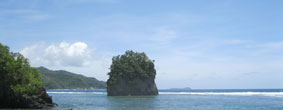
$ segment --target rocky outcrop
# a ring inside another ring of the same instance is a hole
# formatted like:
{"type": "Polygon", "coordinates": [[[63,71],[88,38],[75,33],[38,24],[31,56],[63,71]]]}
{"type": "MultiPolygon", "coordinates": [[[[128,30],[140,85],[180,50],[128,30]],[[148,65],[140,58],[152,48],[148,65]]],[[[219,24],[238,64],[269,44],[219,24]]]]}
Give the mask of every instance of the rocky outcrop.
{"type": "Polygon", "coordinates": [[[154,95],[158,95],[158,92],[157,87],[155,83],[154,78],[140,79],[135,79],[133,82],[129,83],[128,84],[127,80],[122,78],[123,77],[118,77],[117,82],[114,84],[109,84],[107,87],[108,96],[137,96],[154,95]]]}
{"type": "Polygon", "coordinates": [[[58,105],[54,103],[53,104],[52,97],[47,94],[45,89],[40,89],[37,94],[23,94],[25,95],[19,94],[15,94],[12,92],[8,90],[0,90],[0,108],[20,108],[37,109],[45,109],[56,106],[58,105]]]}
{"type": "Polygon", "coordinates": [[[154,67],[154,60],[150,60],[144,52],[138,53],[140,52],[135,52],[131,50],[127,50],[123,55],[114,56],[112,59],[112,63],[110,67],[109,78],[107,81],[107,90],[108,96],[135,96],[154,95],[158,95],[158,91],[154,80],[156,75],[156,71],[154,67]]]}

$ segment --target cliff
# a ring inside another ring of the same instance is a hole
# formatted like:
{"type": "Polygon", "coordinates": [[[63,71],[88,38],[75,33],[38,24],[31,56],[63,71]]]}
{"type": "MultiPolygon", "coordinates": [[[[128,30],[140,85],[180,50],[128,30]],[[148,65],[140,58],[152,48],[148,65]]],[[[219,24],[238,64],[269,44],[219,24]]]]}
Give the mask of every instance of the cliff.
{"type": "Polygon", "coordinates": [[[120,78],[117,79],[117,83],[113,84],[114,85],[109,85],[107,88],[108,96],[136,96],[153,95],[158,95],[158,91],[154,80],[153,78],[149,78],[144,80],[139,79],[135,79],[137,80],[131,83],[132,84],[127,83],[126,79],[124,79],[120,77],[120,78]]]}
{"type": "Polygon", "coordinates": [[[154,80],[156,75],[156,71],[154,68],[154,61],[150,60],[145,54],[146,53],[140,53],[131,51],[127,51],[124,55],[113,57],[112,62],[112,64],[110,68],[112,70],[107,74],[111,77],[107,80],[107,90],[108,96],[135,96],[154,95],[158,95],[158,91],[154,80]]]}

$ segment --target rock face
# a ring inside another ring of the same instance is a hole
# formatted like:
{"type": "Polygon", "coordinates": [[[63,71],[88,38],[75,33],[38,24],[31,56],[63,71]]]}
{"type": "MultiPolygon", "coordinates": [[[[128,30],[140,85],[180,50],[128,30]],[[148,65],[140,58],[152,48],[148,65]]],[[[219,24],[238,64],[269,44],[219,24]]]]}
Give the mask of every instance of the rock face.
{"type": "Polygon", "coordinates": [[[30,95],[26,94],[24,95],[14,94],[10,91],[6,90],[0,90],[0,108],[13,109],[18,108],[39,109],[47,109],[51,107],[57,106],[57,104],[53,103],[52,98],[52,97],[47,94],[45,89],[41,89],[37,94],[30,95]]]}
{"type": "Polygon", "coordinates": [[[145,54],[146,53],[140,53],[131,51],[127,51],[124,55],[113,57],[112,62],[112,64],[110,68],[112,70],[107,74],[111,77],[107,80],[107,90],[108,96],[137,96],[154,95],[158,95],[158,90],[157,88],[154,80],[156,75],[156,71],[154,67],[154,61],[149,59],[145,54]]]}
{"type": "Polygon", "coordinates": [[[107,88],[108,96],[136,96],[153,95],[158,95],[158,92],[157,87],[155,83],[154,78],[149,78],[144,80],[138,79],[134,82],[131,84],[127,84],[126,80],[120,77],[118,79],[116,84],[110,85],[107,88]]]}

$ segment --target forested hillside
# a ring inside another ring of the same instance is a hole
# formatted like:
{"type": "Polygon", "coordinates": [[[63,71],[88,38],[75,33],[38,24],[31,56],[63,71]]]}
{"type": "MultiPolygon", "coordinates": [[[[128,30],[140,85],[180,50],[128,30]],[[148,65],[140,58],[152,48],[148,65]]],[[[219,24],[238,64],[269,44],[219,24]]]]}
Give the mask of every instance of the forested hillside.
{"type": "Polygon", "coordinates": [[[96,78],[90,77],[86,77],[82,75],[76,74],[66,71],[63,70],[53,71],[43,67],[39,67],[38,69],[42,75],[42,76],[41,80],[47,89],[105,89],[106,87],[106,83],[102,81],[97,80],[96,78]]]}

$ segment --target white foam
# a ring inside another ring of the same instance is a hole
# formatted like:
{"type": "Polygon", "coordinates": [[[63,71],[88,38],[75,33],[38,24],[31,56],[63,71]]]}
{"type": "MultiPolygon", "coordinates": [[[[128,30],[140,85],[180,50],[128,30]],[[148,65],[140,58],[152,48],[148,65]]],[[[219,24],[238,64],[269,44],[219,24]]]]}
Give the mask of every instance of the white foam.
{"type": "MultiPolygon", "coordinates": [[[[221,95],[238,96],[268,96],[283,97],[283,92],[159,92],[159,94],[164,95],[221,95]]],[[[46,93],[55,94],[108,94],[105,92],[48,92],[46,93]]]]}
{"type": "Polygon", "coordinates": [[[159,92],[159,94],[175,95],[179,95],[177,94],[183,95],[181,94],[186,95],[225,95],[240,96],[251,96],[255,95],[262,96],[276,96],[283,97],[283,92],[159,92]]]}
{"type": "Polygon", "coordinates": [[[55,94],[106,94],[106,92],[48,92],[46,93],[55,94]]]}

